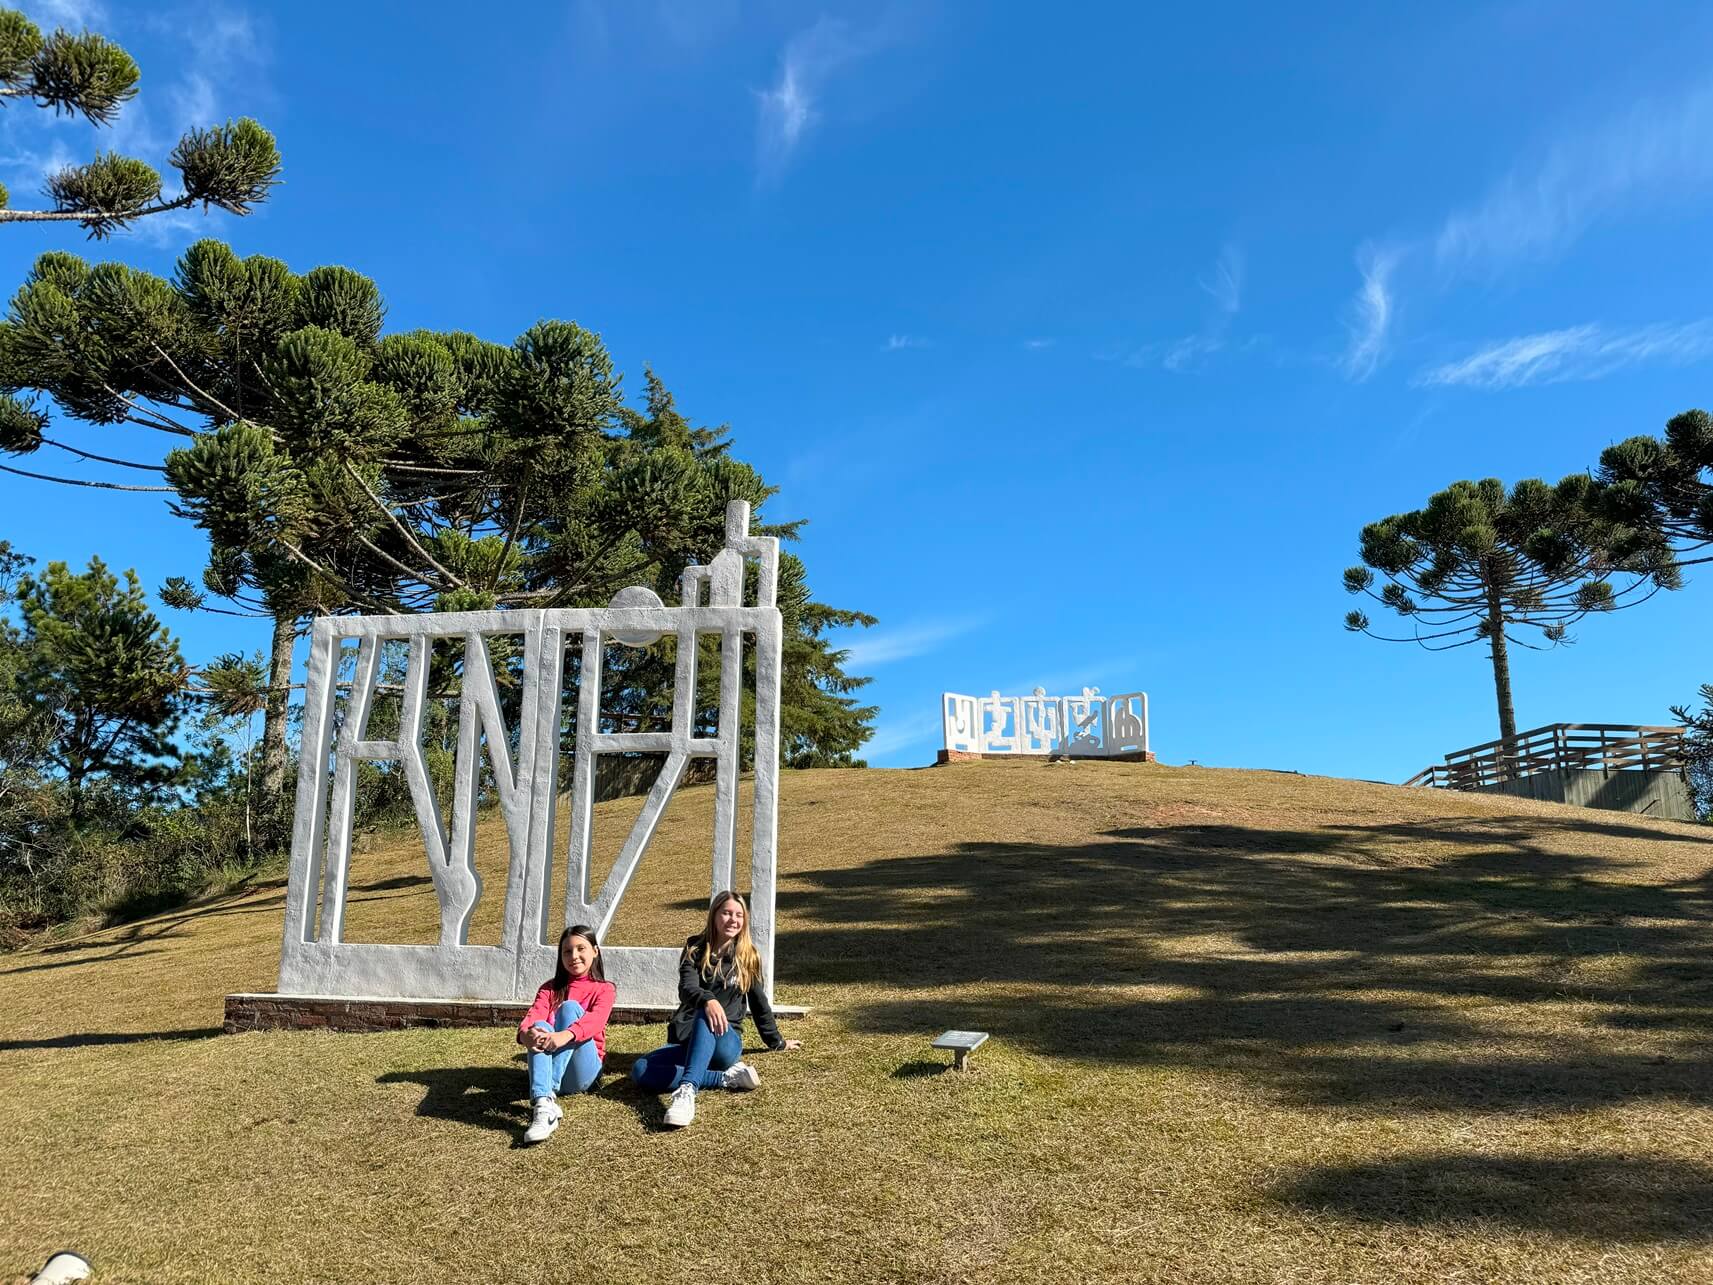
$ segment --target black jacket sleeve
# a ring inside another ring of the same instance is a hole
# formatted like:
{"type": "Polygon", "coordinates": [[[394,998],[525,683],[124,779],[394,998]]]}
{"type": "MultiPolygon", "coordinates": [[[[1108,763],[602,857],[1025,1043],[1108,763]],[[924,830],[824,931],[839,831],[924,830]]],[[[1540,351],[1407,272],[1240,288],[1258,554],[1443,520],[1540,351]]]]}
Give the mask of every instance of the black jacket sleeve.
{"type": "Polygon", "coordinates": [[[680,1005],[686,1008],[700,1008],[710,1000],[718,1001],[718,997],[706,986],[697,964],[687,950],[681,958],[678,991],[680,1005]]]}
{"type": "Polygon", "coordinates": [[[785,1042],[780,1033],[762,981],[759,977],[752,986],[747,997],[749,1011],[762,1041],[770,1050],[777,1051],[783,1048],[785,1042]]]}

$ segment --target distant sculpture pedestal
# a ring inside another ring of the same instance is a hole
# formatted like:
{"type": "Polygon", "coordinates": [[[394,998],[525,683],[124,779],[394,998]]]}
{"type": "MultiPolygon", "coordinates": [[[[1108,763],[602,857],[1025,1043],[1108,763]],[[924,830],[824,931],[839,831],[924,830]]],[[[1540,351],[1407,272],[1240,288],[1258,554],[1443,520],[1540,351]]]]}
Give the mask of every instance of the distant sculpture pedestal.
{"type": "Polygon", "coordinates": [[[1156,755],[1149,751],[1137,751],[1115,754],[1110,754],[986,752],[975,752],[942,748],[937,752],[936,765],[967,761],[1003,759],[1008,760],[1029,759],[1045,761],[1095,759],[1105,761],[1130,762],[1157,762],[1156,755]]]}

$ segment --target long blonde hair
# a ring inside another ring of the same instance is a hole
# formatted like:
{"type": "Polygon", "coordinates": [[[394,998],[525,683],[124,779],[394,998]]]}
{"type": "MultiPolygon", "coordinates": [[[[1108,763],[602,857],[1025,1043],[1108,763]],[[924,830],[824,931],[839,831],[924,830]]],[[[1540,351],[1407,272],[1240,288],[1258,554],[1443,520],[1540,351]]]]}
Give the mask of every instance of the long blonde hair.
{"type": "Polygon", "coordinates": [[[750,933],[750,917],[747,905],[738,893],[729,889],[720,892],[712,899],[703,931],[686,945],[686,957],[695,961],[702,976],[708,980],[718,975],[727,959],[731,961],[739,989],[747,992],[761,974],[761,962],[750,933]],[[716,929],[715,917],[726,903],[736,901],[743,912],[743,926],[736,938],[716,955],[713,945],[716,929]]]}

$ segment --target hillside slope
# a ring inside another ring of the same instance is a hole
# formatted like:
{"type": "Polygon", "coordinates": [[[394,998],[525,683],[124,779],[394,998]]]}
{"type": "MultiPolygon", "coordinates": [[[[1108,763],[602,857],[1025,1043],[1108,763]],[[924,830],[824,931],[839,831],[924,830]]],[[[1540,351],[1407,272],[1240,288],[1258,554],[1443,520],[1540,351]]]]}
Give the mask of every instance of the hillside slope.
{"type": "MultiPolygon", "coordinates": [[[[522,1071],[504,1031],[218,1035],[224,993],[274,987],[283,892],[279,883],[83,939],[0,959],[0,1281],[34,1268],[54,1247],[79,1247],[115,1280],[528,1281],[595,1274],[607,1279],[988,1280],[1018,1275],[1171,1281],[1699,1281],[1713,1278],[1713,1064],[1713,831],[1612,813],[1291,775],[1138,765],[980,762],[933,770],[786,773],[781,808],[779,997],[813,1006],[801,1053],[763,1056],[760,1094],[707,1096],[692,1130],[658,1132],[659,1105],[611,1076],[545,1148],[514,1150],[526,1113],[522,1071]],[[948,1025],[992,1031],[969,1076],[945,1075],[926,1042],[948,1025]]],[[[705,896],[711,792],[702,786],[675,800],[610,940],[667,944],[695,928],[705,896]]],[[[353,863],[350,939],[428,940],[435,910],[414,836],[372,836],[353,863]]],[[[601,805],[596,846],[611,859],[637,803],[601,805]]],[[[656,1028],[614,1028],[609,1048],[621,1060],[655,1043],[656,1028]]],[[[499,835],[489,827],[480,854],[499,888],[499,835]]]]}

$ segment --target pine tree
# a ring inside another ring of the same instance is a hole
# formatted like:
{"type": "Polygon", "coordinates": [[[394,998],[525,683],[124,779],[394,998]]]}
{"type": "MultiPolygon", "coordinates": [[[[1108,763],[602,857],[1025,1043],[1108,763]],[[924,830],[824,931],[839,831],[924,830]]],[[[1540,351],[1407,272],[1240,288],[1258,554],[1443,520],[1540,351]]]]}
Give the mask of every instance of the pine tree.
{"type": "Polygon", "coordinates": [[[1679,587],[1675,562],[1655,545],[1633,544],[1619,557],[1611,552],[1621,540],[1605,518],[1598,483],[1574,474],[1553,488],[1538,480],[1521,481],[1508,492],[1500,480],[1460,481],[1431,497],[1426,508],[1389,517],[1362,529],[1360,545],[1362,564],[1344,571],[1345,590],[1372,598],[1414,625],[1412,633],[1390,637],[1373,632],[1368,616],[1358,609],[1345,616],[1345,628],[1387,641],[1412,643],[1439,652],[1485,642],[1490,652],[1501,738],[1510,741],[1516,734],[1509,656],[1510,645],[1539,650],[1569,642],[1569,627],[1588,615],[1638,603],[1662,588],[1679,587]],[[1376,571],[1385,581],[1383,590],[1375,592],[1376,571]]]}
{"type": "MultiPolygon", "coordinates": [[[[143,160],[101,151],[88,163],[64,168],[48,178],[45,190],[54,203],[51,210],[11,210],[7,191],[0,186],[0,222],[77,221],[95,238],[105,237],[143,217],[200,204],[244,216],[278,180],[280,161],[273,136],[251,119],[189,130],[170,154],[169,163],[179,172],[181,192],[164,194],[160,173],[143,160]]],[[[81,116],[96,126],[110,126],[136,93],[141,71],[127,52],[97,33],[59,30],[48,36],[19,11],[0,7],[0,99],[28,99],[59,114],[81,116]]]]}
{"type": "Polygon", "coordinates": [[[16,688],[35,714],[53,728],[46,757],[64,775],[74,821],[80,816],[84,790],[90,779],[99,776],[131,789],[163,785],[174,777],[178,755],[172,741],[188,673],[176,642],[150,610],[134,571],[126,571],[123,584],[95,557],[84,574],[71,573],[63,562],[52,562],[40,577],[24,576],[16,593],[23,620],[16,688]]]}
{"type": "Polygon", "coordinates": [[[1703,821],[1713,822],[1713,684],[1703,684],[1698,691],[1703,704],[1699,710],[1693,710],[1687,705],[1670,707],[1672,715],[1685,725],[1683,749],[1686,762],[1685,775],[1698,814],[1703,821]]]}

